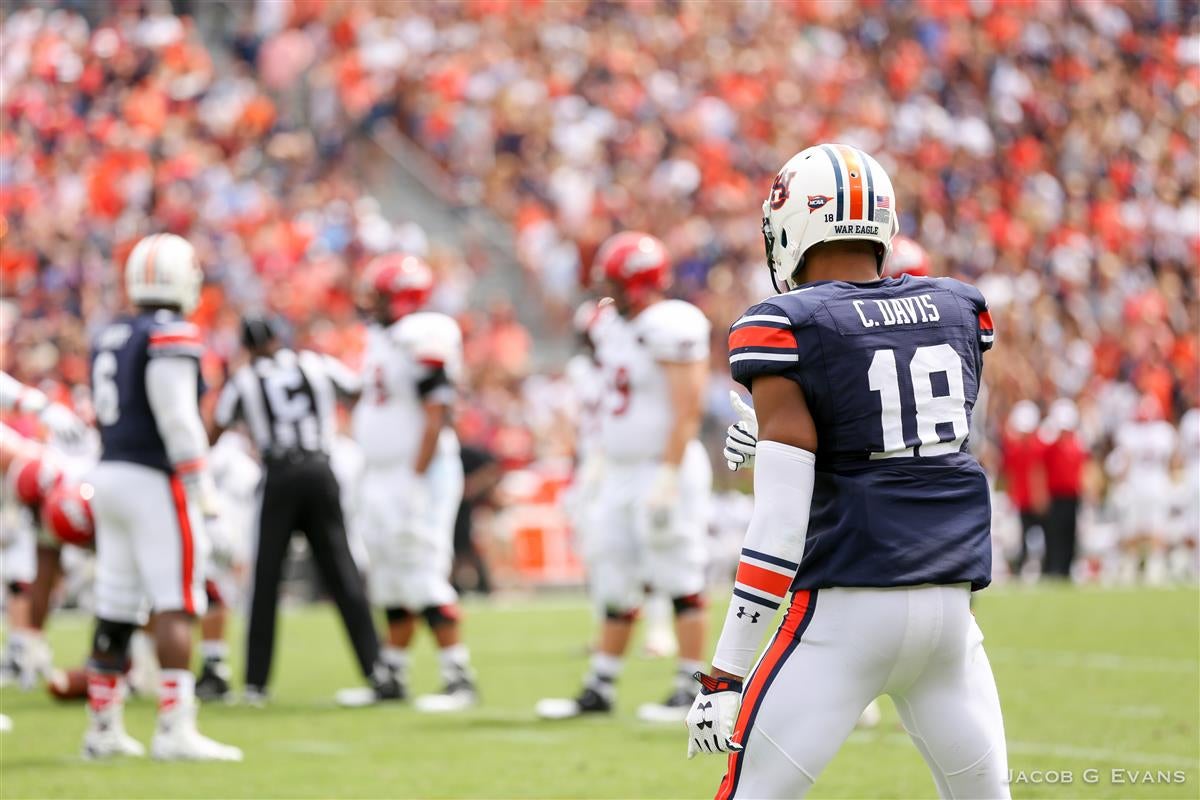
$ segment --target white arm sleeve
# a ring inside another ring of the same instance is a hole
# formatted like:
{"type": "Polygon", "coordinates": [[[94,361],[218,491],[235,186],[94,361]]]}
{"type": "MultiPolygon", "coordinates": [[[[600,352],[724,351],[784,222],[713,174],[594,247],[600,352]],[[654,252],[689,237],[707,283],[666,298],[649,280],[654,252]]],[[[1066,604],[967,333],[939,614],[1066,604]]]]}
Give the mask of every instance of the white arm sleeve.
{"type": "MultiPolygon", "coordinates": [[[[170,462],[174,465],[182,465],[204,460],[208,452],[208,442],[197,401],[198,365],[193,358],[160,356],[149,360],[145,374],[147,397],[170,462]]],[[[207,474],[207,469],[202,467],[202,472],[207,474]]]]}
{"type": "Polygon", "coordinates": [[[23,412],[37,414],[49,403],[48,398],[39,390],[26,386],[5,372],[0,371],[0,410],[7,411],[18,409],[23,412]]]}
{"type": "Polygon", "coordinates": [[[771,441],[759,441],[754,479],[754,510],[744,542],[731,602],[712,662],[714,668],[742,677],[749,672],[771,619],[789,590],[804,553],[815,477],[815,456],[812,452],[771,441]]]}

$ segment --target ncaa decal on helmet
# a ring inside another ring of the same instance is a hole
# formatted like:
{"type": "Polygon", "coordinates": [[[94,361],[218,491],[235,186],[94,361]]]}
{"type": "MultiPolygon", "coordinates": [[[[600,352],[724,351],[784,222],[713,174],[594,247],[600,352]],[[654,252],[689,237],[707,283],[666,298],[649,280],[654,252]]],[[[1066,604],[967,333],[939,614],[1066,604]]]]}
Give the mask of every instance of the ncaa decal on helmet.
{"type": "Polygon", "coordinates": [[[620,288],[628,302],[637,303],[650,292],[666,290],[671,282],[671,263],[665,246],[658,238],[642,232],[626,231],[611,236],[603,243],[596,256],[593,265],[593,283],[608,282],[620,288]]]}
{"type": "Polygon", "coordinates": [[[435,284],[433,271],[423,259],[410,254],[392,253],[376,257],[369,262],[363,276],[365,288],[368,292],[384,300],[390,317],[393,321],[419,310],[428,303],[435,284]]]}
{"type": "Polygon", "coordinates": [[[792,157],[779,172],[763,205],[762,227],[767,258],[773,284],[780,293],[797,287],[796,275],[803,266],[806,253],[813,247],[826,242],[864,240],[875,244],[880,273],[898,228],[892,183],[888,175],[875,159],[854,147],[841,144],[822,144],[807,149],[792,157]]]}
{"type": "Polygon", "coordinates": [[[922,246],[914,240],[904,236],[898,235],[893,239],[891,252],[884,265],[884,277],[898,277],[904,274],[908,274],[917,277],[929,277],[932,273],[931,262],[928,254],[922,246]]]}
{"type": "Polygon", "coordinates": [[[178,308],[183,314],[191,313],[198,301],[203,275],[197,264],[194,247],[186,240],[174,234],[161,233],[148,236],[140,240],[127,258],[125,270],[125,284],[130,301],[139,306],[161,305],[178,308]]]}

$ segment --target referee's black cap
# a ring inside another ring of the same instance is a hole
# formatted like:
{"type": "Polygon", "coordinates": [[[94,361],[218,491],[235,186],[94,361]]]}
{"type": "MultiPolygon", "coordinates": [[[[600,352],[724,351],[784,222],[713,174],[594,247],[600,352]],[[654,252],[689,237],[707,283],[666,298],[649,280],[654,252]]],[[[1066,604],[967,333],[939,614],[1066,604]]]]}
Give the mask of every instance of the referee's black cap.
{"type": "Polygon", "coordinates": [[[267,346],[281,337],[281,330],[278,321],[272,316],[261,313],[248,313],[241,319],[241,338],[243,346],[249,349],[257,349],[267,346]]]}

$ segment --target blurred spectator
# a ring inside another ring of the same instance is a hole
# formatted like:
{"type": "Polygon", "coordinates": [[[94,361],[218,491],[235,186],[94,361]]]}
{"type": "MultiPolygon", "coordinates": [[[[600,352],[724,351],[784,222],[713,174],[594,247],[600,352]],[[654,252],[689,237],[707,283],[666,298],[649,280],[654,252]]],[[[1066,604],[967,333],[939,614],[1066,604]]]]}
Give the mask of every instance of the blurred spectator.
{"type": "Polygon", "coordinates": [[[1078,413],[1076,406],[1071,400],[1063,398],[1052,403],[1040,436],[1046,441],[1045,466],[1050,503],[1045,522],[1045,553],[1042,575],[1069,579],[1076,551],[1078,521],[1085,469],[1088,461],[1088,454],[1077,433],[1078,413]]]}
{"type": "Polygon", "coordinates": [[[1019,576],[1033,550],[1039,550],[1044,553],[1046,546],[1044,518],[1049,502],[1046,465],[1046,446],[1037,432],[1041,413],[1032,401],[1022,400],[1015,404],[1008,418],[1002,444],[1003,473],[1009,498],[1020,516],[1021,536],[1018,552],[1013,555],[1009,565],[1013,576],[1019,576]]]}

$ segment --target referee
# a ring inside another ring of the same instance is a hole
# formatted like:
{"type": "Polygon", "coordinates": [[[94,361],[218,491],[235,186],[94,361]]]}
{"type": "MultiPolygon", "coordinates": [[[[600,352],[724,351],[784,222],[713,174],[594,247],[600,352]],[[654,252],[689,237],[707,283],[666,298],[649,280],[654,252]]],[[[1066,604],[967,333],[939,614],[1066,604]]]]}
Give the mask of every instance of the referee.
{"type": "Polygon", "coordinates": [[[361,579],[348,547],[338,485],[328,459],[334,436],[337,396],[356,396],[362,387],[356,375],[336,359],[309,351],[296,352],[281,345],[275,322],[266,316],[252,315],[242,319],[242,342],[251,360],[232,375],[221,392],[214,413],[212,439],[239,420],[244,421],[260,453],[265,469],[249,624],[245,682],[245,701],[257,705],[264,704],[273,654],[279,587],[284,562],[293,532],[303,531],[326,588],[333,596],[364,675],[377,700],[400,699],[400,687],[387,669],[375,670],[380,648],[361,579]]]}

